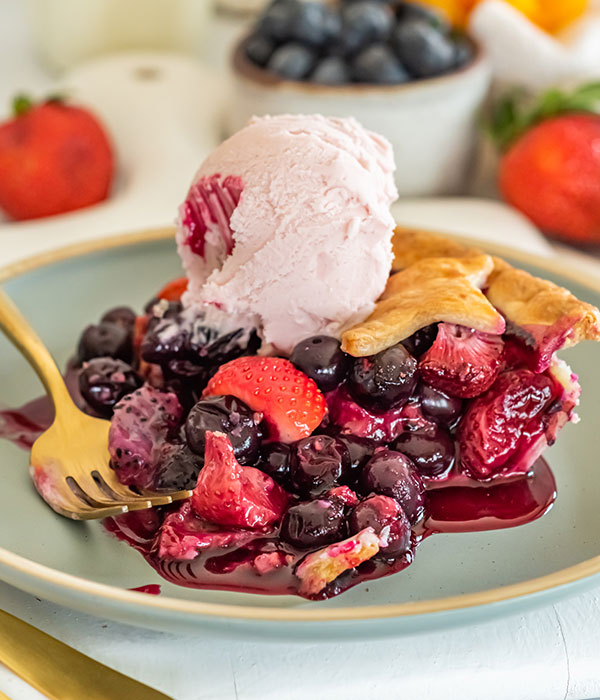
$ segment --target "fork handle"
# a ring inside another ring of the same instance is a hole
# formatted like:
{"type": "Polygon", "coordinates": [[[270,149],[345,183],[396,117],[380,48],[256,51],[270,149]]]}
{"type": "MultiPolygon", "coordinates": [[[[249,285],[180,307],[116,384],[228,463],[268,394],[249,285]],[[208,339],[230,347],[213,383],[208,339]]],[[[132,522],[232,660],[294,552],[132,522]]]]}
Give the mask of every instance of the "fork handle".
{"type": "Polygon", "coordinates": [[[47,348],[7,294],[0,287],[0,327],[7,337],[21,352],[38,375],[52,400],[58,413],[58,406],[62,408],[70,405],[76,408],[69,393],[63,378],[56,364],[47,348]]]}

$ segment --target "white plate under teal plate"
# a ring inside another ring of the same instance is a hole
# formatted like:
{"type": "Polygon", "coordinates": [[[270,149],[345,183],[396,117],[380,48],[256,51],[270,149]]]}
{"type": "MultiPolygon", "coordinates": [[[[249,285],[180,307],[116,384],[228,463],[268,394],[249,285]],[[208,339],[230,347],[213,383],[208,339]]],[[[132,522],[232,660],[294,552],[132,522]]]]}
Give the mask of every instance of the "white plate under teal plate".
{"type": "MultiPolygon", "coordinates": [[[[567,353],[568,360],[580,376],[583,389],[580,424],[567,426],[547,455],[558,482],[558,500],[544,518],[519,528],[479,533],[439,535],[421,544],[414,564],[402,573],[355,587],[335,599],[314,603],[290,596],[270,596],[184,589],[163,581],[132,548],[108,535],[99,523],[72,522],[55,514],[39,498],[28,481],[28,454],[7,441],[0,441],[0,579],[31,593],[74,609],[131,624],[178,632],[187,631],[266,639],[310,640],[382,637],[468,624],[528,610],[600,584],[600,524],[598,456],[600,452],[600,351],[592,344],[583,344],[567,353]],[[162,593],[156,597],[127,589],[153,583],[161,583],[162,593]]],[[[0,280],[61,364],[67,362],[82,328],[109,307],[125,303],[140,308],[164,282],[181,273],[170,231],[154,231],[111,240],[110,248],[94,242],[0,271],[0,280]]],[[[25,361],[4,338],[0,338],[0,402],[16,407],[41,393],[41,385],[25,361]]],[[[572,290],[581,298],[600,305],[600,285],[540,258],[523,266],[572,290]]],[[[507,256],[523,264],[522,253],[507,256]]]]}

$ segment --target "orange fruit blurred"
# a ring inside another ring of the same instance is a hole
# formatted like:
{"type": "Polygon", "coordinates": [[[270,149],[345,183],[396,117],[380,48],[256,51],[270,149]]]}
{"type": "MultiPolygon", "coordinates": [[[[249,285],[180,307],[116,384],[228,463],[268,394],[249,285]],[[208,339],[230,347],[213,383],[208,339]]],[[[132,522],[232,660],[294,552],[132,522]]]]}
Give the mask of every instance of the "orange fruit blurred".
{"type": "MultiPolygon", "coordinates": [[[[588,0],[505,0],[546,31],[553,33],[558,31],[580,16],[587,8],[588,0]]],[[[437,8],[444,12],[452,23],[457,26],[465,26],[470,13],[480,0],[422,0],[423,3],[437,8]]]]}

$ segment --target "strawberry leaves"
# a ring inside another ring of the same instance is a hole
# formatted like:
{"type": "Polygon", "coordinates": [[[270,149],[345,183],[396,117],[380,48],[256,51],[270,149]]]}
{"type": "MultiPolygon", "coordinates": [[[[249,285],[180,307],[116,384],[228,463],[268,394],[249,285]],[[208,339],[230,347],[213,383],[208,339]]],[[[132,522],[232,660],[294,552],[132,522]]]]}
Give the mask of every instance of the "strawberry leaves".
{"type": "Polygon", "coordinates": [[[534,99],[523,90],[512,90],[499,99],[492,113],[488,127],[490,134],[501,150],[506,151],[514,141],[530,128],[544,120],[561,114],[568,113],[584,112],[600,114],[600,81],[582,85],[570,92],[555,88],[549,89],[538,98],[534,99]]]}

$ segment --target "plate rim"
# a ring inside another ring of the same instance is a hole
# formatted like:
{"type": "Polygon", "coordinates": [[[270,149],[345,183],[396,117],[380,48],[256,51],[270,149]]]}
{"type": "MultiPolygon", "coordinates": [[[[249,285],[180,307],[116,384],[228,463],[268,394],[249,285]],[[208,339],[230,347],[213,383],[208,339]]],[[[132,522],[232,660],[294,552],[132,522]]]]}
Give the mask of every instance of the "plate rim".
{"type": "MultiPolygon", "coordinates": [[[[323,622],[369,620],[410,617],[455,611],[511,601],[565,586],[600,573],[600,554],[569,567],[538,577],[517,583],[476,592],[422,601],[319,609],[302,606],[292,608],[225,604],[147,595],[62,572],[16,554],[0,546],[0,579],[5,567],[32,580],[42,580],[46,583],[75,593],[96,595],[113,603],[133,606],[140,611],[190,614],[196,617],[223,618],[267,622],[323,622]]],[[[57,248],[16,261],[0,267],[0,284],[49,265],[116,248],[130,246],[174,238],[175,226],[164,226],[122,234],[106,236],[57,248]]],[[[554,273],[600,294],[600,280],[586,272],[580,272],[554,258],[541,256],[496,243],[440,232],[441,234],[484,249],[495,255],[506,256],[525,264],[532,264],[547,272],[554,273]]]]}

